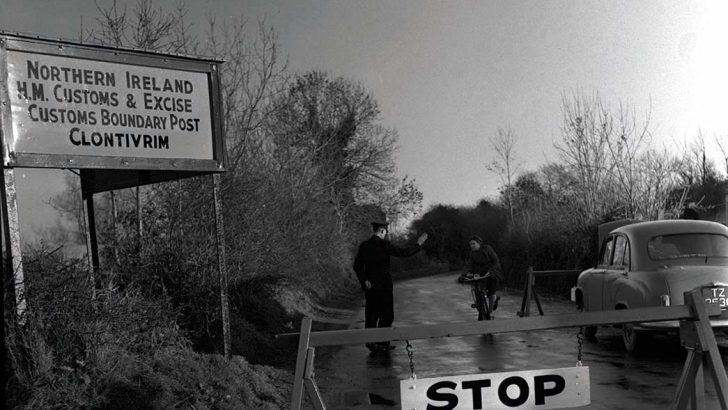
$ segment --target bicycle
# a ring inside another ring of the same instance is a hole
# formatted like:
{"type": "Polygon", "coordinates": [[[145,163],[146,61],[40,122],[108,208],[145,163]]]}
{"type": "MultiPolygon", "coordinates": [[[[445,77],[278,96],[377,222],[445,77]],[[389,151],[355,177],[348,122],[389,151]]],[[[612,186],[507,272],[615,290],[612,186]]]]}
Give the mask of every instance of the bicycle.
{"type": "Polygon", "coordinates": [[[487,299],[487,291],[486,280],[492,275],[488,271],[485,275],[481,276],[477,274],[471,276],[470,274],[462,276],[462,282],[471,284],[471,293],[474,303],[470,306],[478,311],[478,320],[492,320],[493,318],[487,299]]]}

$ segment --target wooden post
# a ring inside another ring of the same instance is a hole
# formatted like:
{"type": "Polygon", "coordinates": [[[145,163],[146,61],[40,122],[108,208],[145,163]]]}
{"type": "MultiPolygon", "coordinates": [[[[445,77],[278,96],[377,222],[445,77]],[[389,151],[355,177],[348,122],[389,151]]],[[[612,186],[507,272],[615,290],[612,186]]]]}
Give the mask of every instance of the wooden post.
{"type": "Polygon", "coordinates": [[[544,314],[541,304],[535,289],[535,276],[536,278],[535,274],[532,279],[531,286],[531,292],[532,294],[537,307],[540,315],[543,316],[544,314]]]}
{"type": "Polygon", "coordinates": [[[313,379],[315,350],[312,346],[307,349],[307,356],[303,379],[304,385],[308,395],[316,410],[325,410],[325,406],[319,390],[313,379]]]}
{"type": "Polygon", "coordinates": [[[696,328],[702,351],[707,355],[704,361],[710,370],[712,378],[719,401],[723,410],[728,410],[728,377],[723,363],[706,309],[706,304],[699,289],[685,293],[685,301],[693,306],[695,315],[697,316],[696,328]]]}
{"type": "Polygon", "coordinates": [[[693,382],[693,388],[695,392],[701,392],[701,394],[694,394],[691,400],[691,405],[693,409],[705,409],[705,393],[704,395],[705,388],[704,377],[705,361],[705,357],[706,356],[702,355],[701,363],[693,382]]]}
{"type": "Polygon", "coordinates": [[[704,396],[703,390],[698,390],[697,387],[696,377],[702,373],[702,352],[692,348],[688,348],[688,353],[678,385],[673,402],[670,409],[683,409],[687,408],[688,399],[694,406],[698,401],[702,401],[695,396],[704,396]]]}
{"type": "Polygon", "coordinates": [[[16,319],[19,324],[25,324],[26,301],[23,264],[22,259],[16,185],[14,169],[3,167],[4,181],[4,186],[2,194],[3,226],[4,233],[6,237],[6,253],[8,273],[12,279],[15,302],[16,319]]]}
{"type": "Polygon", "coordinates": [[[535,289],[535,277],[545,277],[562,276],[562,275],[579,273],[581,271],[573,270],[558,270],[534,271],[530,265],[527,271],[528,276],[524,290],[521,309],[517,314],[520,317],[525,317],[530,316],[530,303],[532,298],[535,302],[540,315],[543,316],[544,312],[535,289]]]}
{"type": "Polygon", "coordinates": [[[312,319],[309,317],[303,317],[301,324],[301,328],[298,349],[292,396],[291,407],[292,410],[301,410],[304,383],[304,376],[306,369],[307,360],[311,331],[312,319]]]}
{"type": "Polygon", "coordinates": [[[691,306],[696,320],[681,322],[680,336],[681,342],[688,350],[688,354],[672,404],[671,409],[686,409],[689,401],[692,409],[701,409],[705,408],[704,387],[704,369],[710,372],[722,410],[728,409],[728,379],[706,309],[706,304],[702,297],[699,288],[684,294],[686,304],[691,306]]]}
{"type": "Polygon", "coordinates": [[[530,265],[527,270],[527,277],[524,289],[524,294],[523,296],[521,310],[517,316],[526,317],[530,315],[530,305],[531,293],[533,277],[533,269],[530,265]]]}
{"type": "Polygon", "coordinates": [[[90,272],[91,294],[92,300],[96,300],[96,275],[98,272],[100,264],[99,262],[98,245],[95,221],[95,210],[93,200],[93,194],[92,189],[94,176],[93,171],[81,170],[80,176],[81,180],[81,185],[82,199],[84,207],[84,218],[86,230],[85,234],[87,249],[87,255],[90,272]]]}
{"type": "Polygon", "coordinates": [[[213,194],[215,214],[215,227],[220,288],[221,302],[221,311],[223,331],[224,354],[227,359],[231,359],[231,343],[228,292],[228,279],[226,261],[226,244],[224,234],[224,229],[222,207],[222,202],[219,196],[220,174],[213,174],[212,178],[213,184],[213,194]]]}
{"type": "Polygon", "coordinates": [[[535,291],[535,281],[536,273],[530,265],[527,271],[527,279],[523,297],[521,310],[518,314],[518,316],[525,317],[530,316],[530,309],[531,299],[534,299],[540,315],[543,316],[544,314],[543,309],[540,303],[538,296],[535,291]]]}

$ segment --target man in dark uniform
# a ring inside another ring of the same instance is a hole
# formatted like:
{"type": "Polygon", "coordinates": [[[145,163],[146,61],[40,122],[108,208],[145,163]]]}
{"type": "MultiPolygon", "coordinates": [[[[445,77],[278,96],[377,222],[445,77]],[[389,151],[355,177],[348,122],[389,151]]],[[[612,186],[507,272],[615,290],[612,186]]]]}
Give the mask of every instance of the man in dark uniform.
{"type": "MultiPolygon", "coordinates": [[[[401,257],[408,257],[417,253],[427,238],[427,233],[422,234],[417,240],[417,245],[410,248],[400,248],[385,239],[388,232],[388,221],[374,221],[372,225],[374,233],[370,238],[360,244],[354,263],[354,270],[365,293],[365,328],[388,327],[392,325],[394,316],[393,307],[393,284],[390,272],[390,256],[401,257]]],[[[393,348],[389,342],[366,344],[371,351],[387,351],[393,348]]]]}

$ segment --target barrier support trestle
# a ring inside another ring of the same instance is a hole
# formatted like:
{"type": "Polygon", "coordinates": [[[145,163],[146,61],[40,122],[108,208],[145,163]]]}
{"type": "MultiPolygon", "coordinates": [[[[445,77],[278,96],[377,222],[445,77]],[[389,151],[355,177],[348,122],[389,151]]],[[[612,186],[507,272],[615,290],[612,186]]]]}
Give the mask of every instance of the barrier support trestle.
{"type": "Polygon", "coordinates": [[[325,406],[317,386],[314,380],[314,363],[315,351],[314,347],[310,346],[310,340],[312,321],[311,317],[303,317],[301,325],[301,331],[299,341],[296,366],[292,396],[291,409],[296,410],[300,410],[302,405],[303,393],[304,388],[315,409],[320,410],[325,410],[325,406]]]}
{"type": "Polygon", "coordinates": [[[687,409],[689,404],[691,409],[705,409],[704,386],[704,371],[709,371],[722,409],[728,409],[728,379],[706,309],[706,305],[699,292],[695,290],[685,293],[685,303],[693,308],[693,312],[696,320],[681,320],[680,331],[681,344],[688,350],[686,359],[672,404],[670,409],[687,409]]]}
{"type": "Polygon", "coordinates": [[[565,275],[572,275],[577,274],[581,271],[575,270],[557,270],[535,271],[532,266],[529,266],[527,270],[527,274],[521,306],[521,310],[516,314],[520,317],[526,317],[530,316],[530,310],[531,298],[535,301],[537,307],[540,315],[543,316],[544,314],[538,295],[535,289],[535,283],[536,277],[549,277],[565,275]]]}

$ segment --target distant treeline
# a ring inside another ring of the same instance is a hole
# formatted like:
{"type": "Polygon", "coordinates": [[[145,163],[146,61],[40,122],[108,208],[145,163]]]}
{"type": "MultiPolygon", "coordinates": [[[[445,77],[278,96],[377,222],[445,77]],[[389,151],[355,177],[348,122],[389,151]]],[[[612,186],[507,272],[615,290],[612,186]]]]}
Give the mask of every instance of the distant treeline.
{"type": "MultiPolygon", "coordinates": [[[[473,207],[434,206],[413,222],[410,229],[413,236],[426,231],[432,235],[425,245],[426,254],[435,260],[445,261],[455,267],[461,266],[468,252],[467,238],[471,235],[479,235],[497,251],[506,275],[506,286],[523,287],[526,269],[531,266],[536,270],[580,270],[594,265],[599,251],[597,234],[599,224],[618,219],[650,220],[679,217],[688,209],[702,219],[726,223],[726,195],[728,159],[720,138],[715,139],[725,161],[721,170],[710,158],[703,133],[699,132],[694,140],[674,149],[655,148],[649,143],[652,137],[648,121],[639,122],[634,112],[621,106],[618,111],[610,111],[607,104],[596,94],[591,96],[578,92],[563,99],[563,123],[561,139],[555,144],[560,157],[536,170],[520,170],[520,162],[517,156],[517,139],[512,129],[502,130],[489,142],[496,159],[486,168],[498,173],[504,183],[497,197],[483,200],[473,207]]],[[[564,296],[573,283],[573,279],[555,279],[543,285],[564,296]]]]}

